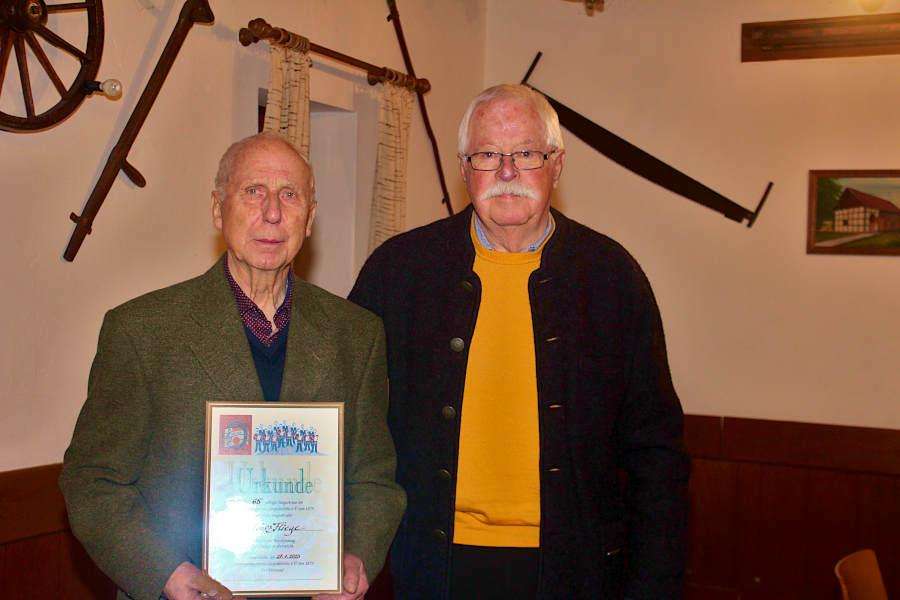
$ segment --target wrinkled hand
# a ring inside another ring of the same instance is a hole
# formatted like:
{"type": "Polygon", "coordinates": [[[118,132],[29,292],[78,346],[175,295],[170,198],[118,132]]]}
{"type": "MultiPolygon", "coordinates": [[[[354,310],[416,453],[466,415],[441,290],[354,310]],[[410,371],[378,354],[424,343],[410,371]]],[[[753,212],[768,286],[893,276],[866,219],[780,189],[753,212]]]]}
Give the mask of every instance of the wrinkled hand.
{"type": "Polygon", "coordinates": [[[171,600],[205,600],[209,599],[222,600],[241,600],[230,592],[231,591],[189,562],[183,562],[175,570],[169,578],[163,590],[165,597],[171,600]]]}
{"type": "Polygon", "coordinates": [[[342,583],[343,591],[341,594],[321,594],[314,597],[314,600],[359,600],[363,599],[369,587],[369,583],[367,577],[365,567],[362,560],[358,557],[349,553],[345,553],[343,557],[343,579],[342,583]]]}

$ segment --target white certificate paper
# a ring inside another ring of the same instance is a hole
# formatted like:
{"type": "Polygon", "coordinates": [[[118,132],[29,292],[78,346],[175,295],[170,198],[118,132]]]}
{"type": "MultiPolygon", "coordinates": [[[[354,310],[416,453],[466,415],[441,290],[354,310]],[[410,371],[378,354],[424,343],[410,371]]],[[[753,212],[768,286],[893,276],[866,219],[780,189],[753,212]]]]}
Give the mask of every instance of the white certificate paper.
{"type": "Polygon", "coordinates": [[[207,403],[203,569],[236,594],[273,597],[303,595],[341,591],[342,571],[342,541],[343,405],[339,403],[207,403]]]}

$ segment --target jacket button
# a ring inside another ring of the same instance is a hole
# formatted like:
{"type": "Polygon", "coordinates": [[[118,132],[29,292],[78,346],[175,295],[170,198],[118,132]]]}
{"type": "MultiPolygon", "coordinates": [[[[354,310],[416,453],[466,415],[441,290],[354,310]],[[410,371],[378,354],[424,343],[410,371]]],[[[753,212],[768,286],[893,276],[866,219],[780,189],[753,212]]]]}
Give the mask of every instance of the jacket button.
{"type": "Polygon", "coordinates": [[[451,350],[458,353],[463,351],[465,347],[465,343],[464,340],[458,337],[455,337],[450,340],[450,346],[451,350]]]}
{"type": "Polygon", "coordinates": [[[443,480],[448,481],[451,479],[451,474],[448,469],[443,469],[443,468],[438,470],[438,474],[439,478],[443,480]]]}
{"type": "Polygon", "coordinates": [[[474,287],[472,283],[470,281],[466,280],[462,280],[460,283],[460,287],[465,291],[470,293],[474,291],[474,287]]]}
{"type": "Polygon", "coordinates": [[[456,415],[456,411],[453,406],[447,405],[442,408],[441,413],[444,419],[449,421],[454,419],[456,415]]]}
{"type": "Polygon", "coordinates": [[[446,542],[448,538],[447,534],[444,530],[440,529],[435,529],[432,533],[435,539],[440,542],[446,542]]]}

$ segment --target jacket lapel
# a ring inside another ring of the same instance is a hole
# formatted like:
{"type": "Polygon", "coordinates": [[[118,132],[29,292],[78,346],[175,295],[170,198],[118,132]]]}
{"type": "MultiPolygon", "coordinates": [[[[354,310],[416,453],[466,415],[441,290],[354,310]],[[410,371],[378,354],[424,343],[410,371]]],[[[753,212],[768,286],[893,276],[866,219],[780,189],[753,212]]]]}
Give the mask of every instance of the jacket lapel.
{"type": "Polygon", "coordinates": [[[237,310],[233,294],[225,277],[223,264],[224,256],[199,279],[197,293],[193,299],[192,317],[197,328],[188,338],[190,347],[219,392],[217,400],[228,401],[263,401],[263,395],[244,328],[237,310]]]}
{"type": "Polygon", "coordinates": [[[328,317],[322,309],[316,296],[318,291],[310,284],[295,276],[294,281],[294,295],[288,335],[285,364],[280,399],[286,402],[315,401],[339,401],[339,398],[319,397],[325,374],[331,371],[337,349],[337,344],[328,326],[328,317]]]}
{"type": "Polygon", "coordinates": [[[450,273],[465,275],[472,274],[475,255],[475,250],[472,242],[470,230],[474,205],[470,204],[464,210],[449,218],[445,221],[447,230],[444,232],[445,246],[441,261],[450,273]]]}

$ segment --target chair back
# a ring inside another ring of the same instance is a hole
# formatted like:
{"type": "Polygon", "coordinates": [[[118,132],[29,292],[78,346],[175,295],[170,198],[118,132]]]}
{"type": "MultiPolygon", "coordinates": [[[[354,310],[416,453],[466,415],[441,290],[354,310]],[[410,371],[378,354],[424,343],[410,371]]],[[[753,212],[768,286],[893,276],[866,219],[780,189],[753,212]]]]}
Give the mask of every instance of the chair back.
{"type": "Polygon", "coordinates": [[[843,596],[843,600],[888,600],[887,594],[874,550],[865,549],[853,553],[841,559],[835,566],[835,573],[840,583],[843,596]]]}

